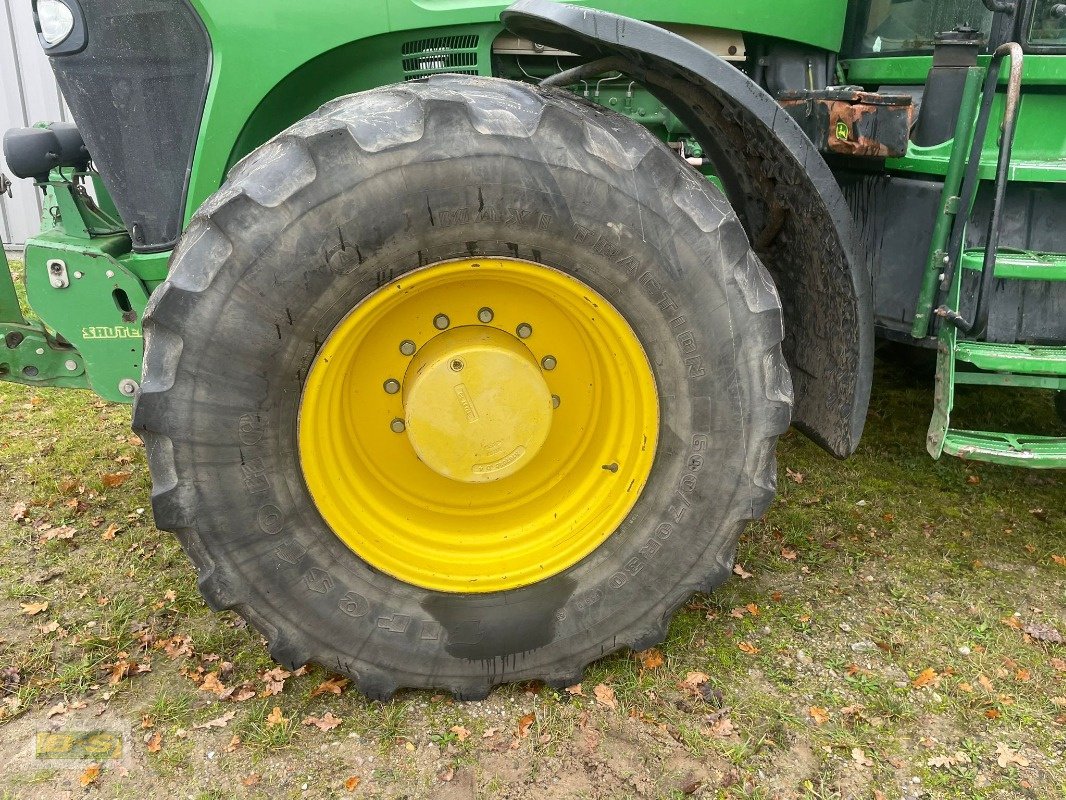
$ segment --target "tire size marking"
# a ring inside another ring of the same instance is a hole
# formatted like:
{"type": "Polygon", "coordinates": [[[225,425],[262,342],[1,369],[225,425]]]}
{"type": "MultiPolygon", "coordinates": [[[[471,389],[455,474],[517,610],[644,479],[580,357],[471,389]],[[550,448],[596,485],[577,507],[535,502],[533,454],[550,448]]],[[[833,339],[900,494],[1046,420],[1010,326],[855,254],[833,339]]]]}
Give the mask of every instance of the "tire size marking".
{"type": "Polygon", "coordinates": [[[449,228],[479,222],[487,222],[513,227],[525,228],[533,230],[547,231],[551,229],[553,222],[553,217],[534,210],[488,206],[472,212],[471,208],[458,208],[438,212],[436,224],[443,228],[449,228]]]}
{"type": "Polygon", "coordinates": [[[594,252],[614,262],[631,276],[636,278],[638,284],[650,300],[666,315],[672,315],[669,321],[671,327],[684,329],[676,334],[676,343],[690,379],[706,377],[703,355],[700,352],[694,331],[688,327],[686,317],[680,313],[680,307],[650,270],[645,269],[638,259],[631,255],[623,255],[622,249],[614,240],[615,234],[601,234],[579,224],[575,226],[574,242],[588,247],[594,252]]]}
{"type": "Polygon", "coordinates": [[[652,537],[641,547],[636,556],[627,561],[622,569],[614,573],[606,582],[613,591],[619,589],[653,562],[662,552],[664,543],[673,535],[675,524],[680,523],[685,513],[692,505],[689,497],[696,489],[698,476],[704,469],[706,462],[704,455],[709,442],[708,434],[698,433],[692,436],[690,452],[674,493],[681,499],[683,505],[679,507],[671,506],[668,512],[673,521],[664,521],[657,527],[652,537]]]}

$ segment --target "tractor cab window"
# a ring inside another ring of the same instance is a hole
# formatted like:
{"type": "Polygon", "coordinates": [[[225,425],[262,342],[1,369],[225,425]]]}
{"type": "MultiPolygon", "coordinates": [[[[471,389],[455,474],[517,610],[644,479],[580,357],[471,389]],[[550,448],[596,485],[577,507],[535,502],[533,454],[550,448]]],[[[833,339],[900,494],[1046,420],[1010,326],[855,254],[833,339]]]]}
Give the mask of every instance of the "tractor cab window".
{"type": "Polygon", "coordinates": [[[859,32],[862,36],[857,43],[857,55],[866,56],[884,54],[898,55],[927,53],[933,50],[935,33],[953,29],[958,24],[965,23],[985,33],[986,40],[991,28],[992,14],[981,0],[869,0],[862,3],[859,32]]]}
{"type": "Polygon", "coordinates": [[[1032,11],[1032,16],[1026,43],[1031,50],[1045,50],[1059,52],[1066,47],[1066,4],[1058,0],[1038,0],[1032,11]]]}

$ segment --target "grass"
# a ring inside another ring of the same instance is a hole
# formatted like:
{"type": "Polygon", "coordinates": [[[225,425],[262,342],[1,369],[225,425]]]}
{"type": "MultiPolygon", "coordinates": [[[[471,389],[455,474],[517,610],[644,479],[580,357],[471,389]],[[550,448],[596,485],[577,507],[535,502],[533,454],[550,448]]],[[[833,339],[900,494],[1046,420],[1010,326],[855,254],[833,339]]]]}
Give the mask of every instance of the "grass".
{"type": "MultiPolygon", "coordinates": [[[[931,395],[929,372],[895,356],[880,362],[866,438],[853,460],[835,462],[795,432],[780,444],[780,494],[770,513],[744,536],[738,559],[751,578],[736,577],[713,595],[694,597],[673,621],[659,667],[648,668],[633,654],[615,654],[589,667],[579,696],[534,685],[500,687],[486,702],[463,704],[430,692],[404,692],[388,703],[368,702],[352,691],[313,693],[328,675],[319,668],[286,678],[280,693],[267,695],[263,673],[274,668],[258,635],[232,615],[211,615],[198,598],[193,571],[173,538],[152,527],[144,454],[129,432],[129,411],[86,394],[0,385],[4,434],[0,465],[0,667],[5,677],[0,703],[1,797],[38,797],[45,788],[81,792],[77,770],[44,770],[19,754],[32,731],[56,726],[126,725],[136,757],[125,770],[107,766],[96,785],[102,796],[281,797],[405,796],[520,797],[690,797],[739,798],[967,798],[1062,797],[1066,790],[1066,648],[1025,635],[1026,624],[1065,628],[1066,570],[1051,557],[1066,555],[1066,487],[1062,476],[927,458],[923,448],[931,395]],[[247,683],[256,693],[242,702],[223,701],[198,686],[213,671],[230,687],[247,683]],[[614,690],[617,710],[596,702],[592,688],[601,683],[614,690]],[[343,722],[325,732],[302,722],[328,712],[343,722]],[[709,676],[694,692],[681,685],[695,671],[709,676]],[[237,712],[221,726],[197,728],[231,711],[237,712]],[[48,608],[28,617],[22,604],[46,603],[48,608]],[[286,722],[270,723],[275,706],[286,722]]],[[[1046,426],[1055,418],[1046,394],[962,394],[959,416],[972,425],[1046,426]]]]}

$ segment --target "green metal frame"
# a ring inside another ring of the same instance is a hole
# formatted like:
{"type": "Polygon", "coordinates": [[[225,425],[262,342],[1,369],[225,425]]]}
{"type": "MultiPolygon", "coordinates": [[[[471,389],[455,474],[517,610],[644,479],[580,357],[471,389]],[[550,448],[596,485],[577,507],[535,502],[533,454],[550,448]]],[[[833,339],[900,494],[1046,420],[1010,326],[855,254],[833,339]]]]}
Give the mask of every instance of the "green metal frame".
{"type": "MultiPolygon", "coordinates": [[[[279,21],[288,5],[276,0],[189,0],[206,25],[213,51],[212,73],[195,152],[185,206],[186,223],[239,159],[280,131],[335,97],[417,77],[420,70],[403,65],[404,58],[433,52],[441,38],[466,37],[461,49],[475,61],[478,74],[493,74],[492,42],[503,30],[498,18],[509,0],[366,0],[354,15],[350,0],[320,0],[279,21]]],[[[41,187],[46,201],[41,233],[28,243],[24,261],[28,302],[44,325],[26,321],[4,260],[0,284],[1,377],[29,384],[90,388],[109,400],[128,402],[141,373],[140,322],[152,291],[166,278],[170,252],[136,254],[99,175],[54,172],[41,187]],[[57,286],[50,278],[51,264],[62,262],[67,285],[57,286]]],[[[884,162],[887,173],[943,177],[945,181],[932,242],[924,265],[912,335],[920,340],[936,335],[941,349],[930,451],[972,455],[1011,449],[1005,434],[975,434],[963,445],[949,426],[956,383],[1062,388],[1057,353],[985,350],[958,337],[949,324],[937,329],[934,311],[940,294],[957,305],[961,275],[981,266],[983,251],[947,252],[954,220],[962,212],[960,190],[989,58],[983,56],[978,67],[968,70],[955,139],[937,147],[910,146],[905,156],[884,162]],[[952,287],[943,286],[944,265],[958,255],[952,287]]],[[[703,26],[766,36],[837,52],[842,49],[848,0],[780,0],[774,3],[708,3],[703,0],[663,0],[654,7],[654,22],[703,26]]],[[[1058,183],[1066,179],[1066,101],[1066,56],[1032,55],[1025,58],[1021,107],[1009,180],[1058,183]]],[[[681,141],[695,158],[703,155],[678,120],[641,87],[607,84],[588,98],[644,123],[662,137],[681,141]]],[[[841,81],[871,87],[924,84],[932,57],[879,55],[841,61],[837,70],[841,81]]],[[[1004,252],[997,254],[996,278],[1062,280],[1066,273],[1066,254],[1004,252]]],[[[649,5],[641,0],[568,0],[640,19],[650,19],[649,5]]],[[[998,142],[993,128],[984,142],[977,174],[984,180],[994,179],[998,142]]],[[[505,78],[529,79],[509,66],[505,78]]],[[[1003,98],[996,96],[992,115],[999,116],[1003,98]]],[[[1036,450],[1046,454],[1052,446],[1040,441],[1036,450]]]]}

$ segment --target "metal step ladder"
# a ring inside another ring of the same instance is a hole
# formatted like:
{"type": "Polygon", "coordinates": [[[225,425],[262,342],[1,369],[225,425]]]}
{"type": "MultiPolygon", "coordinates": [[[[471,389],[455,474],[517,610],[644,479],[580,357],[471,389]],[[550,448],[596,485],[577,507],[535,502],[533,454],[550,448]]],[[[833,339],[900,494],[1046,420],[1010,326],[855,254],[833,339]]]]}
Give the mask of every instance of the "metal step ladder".
{"type": "Polygon", "coordinates": [[[941,203],[941,219],[933,246],[913,334],[924,335],[938,279],[946,300],[933,314],[940,319],[934,409],[927,439],[927,450],[936,459],[945,453],[966,459],[1002,464],[1040,468],[1066,468],[1066,437],[1023,435],[1003,432],[966,430],[950,427],[957,385],[1012,387],[1066,392],[1066,346],[1048,346],[984,341],[995,281],[1066,281],[1066,254],[1013,251],[999,248],[1000,228],[1021,89],[1022,50],[1015,43],[998,49],[990,64],[980,94],[976,92],[977,74],[969,75],[956,141],[970,141],[969,161],[965,161],[961,146],[953,154],[941,203]],[[1011,70],[1001,132],[994,201],[988,228],[986,249],[962,249],[967,219],[978,189],[980,160],[1002,61],[1009,57],[1011,70]],[[971,316],[962,316],[962,289],[965,275],[976,276],[977,291],[971,316]],[[978,96],[981,100],[975,125],[972,121],[978,96]]]}
{"type": "MultiPolygon", "coordinates": [[[[958,385],[993,386],[1066,391],[1066,346],[1041,346],[994,343],[966,338],[955,324],[943,324],[939,334],[934,412],[927,442],[929,451],[936,459],[945,453],[967,459],[1038,468],[1066,468],[1066,437],[1020,435],[1009,433],[955,429],[949,426],[958,385]]],[[[1066,255],[1021,253],[997,253],[994,276],[998,280],[1066,281],[1066,255]]],[[[981,271],[984,252],[970,251],[966,253],[947,304],[957,308],[963,270],[981,271]]]]}

